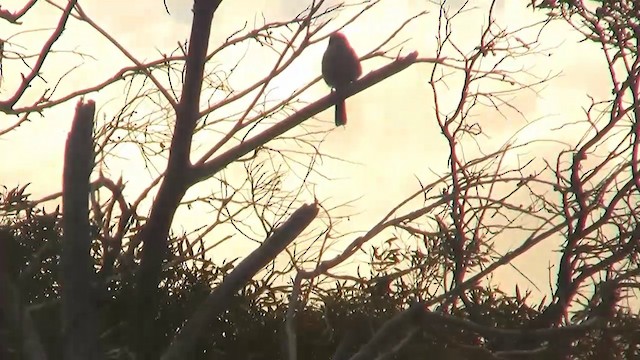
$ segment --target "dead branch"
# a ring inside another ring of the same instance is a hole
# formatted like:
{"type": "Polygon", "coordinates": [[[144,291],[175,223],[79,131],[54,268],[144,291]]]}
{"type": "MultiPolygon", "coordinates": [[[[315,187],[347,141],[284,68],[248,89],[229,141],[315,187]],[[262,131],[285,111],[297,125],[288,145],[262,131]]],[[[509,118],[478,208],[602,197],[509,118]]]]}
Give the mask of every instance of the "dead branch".
{"type": "Polygon", "coordinates": [[[206,335],[204,329],[214,316],[225,309],[228,303],[237,292],[259,271],[271,261],[302,233],[315,218],[319,212],[318,203],[304,205],[296,210],[286,222],[274,230],[273,234],[264,241],[262,245],[255,250],[240,263],[207,298],[197,309],[162,356],[162,360],[183,359],[190,351],[197,340],[206,335]]]}
{"type": "Polygon", "coordinates": [[[95,103],[91,101],[84,103],[80,101],[77,105],[76,112],[66,144],[63,180],[63,246],[61,258],[62,280],[64,351],[66,359],[99,359],[97,325],[98,318],[94,300],[94,274],[90,252],[91,243],[88,214],[89,212],[88,199],[90,188],[89,179],[94,163],[92,133],[95,110],[95,103]]]}

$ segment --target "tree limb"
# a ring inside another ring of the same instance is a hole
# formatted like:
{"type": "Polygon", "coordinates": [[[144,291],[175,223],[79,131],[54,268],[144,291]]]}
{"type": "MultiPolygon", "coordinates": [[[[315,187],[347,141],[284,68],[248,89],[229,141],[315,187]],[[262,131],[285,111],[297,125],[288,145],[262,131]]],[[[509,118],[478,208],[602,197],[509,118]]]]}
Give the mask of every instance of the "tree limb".
{"type": "Polygon", "coordinates": [[[204,330],[214,317],[227,308],[229,302],[236,293],[243,288],[253,276],[271,261],[302,233],[307,226],[314,220],[319,211],[318,203],[304,205],[294,212],[288,220],[279,227],[255,250],[240,263],[207,298],[197,309],[163,355],[161,360],[172,360],[188,358],[188,354],[199,339],[206,335],[204,330]]]}
{"type": "Polygon", "coordinates": [[[93,277],[92,260],[90,255],[91,243],[88,213],[89,213],[88,198],[90,189],[89,180],[94,162],[92,132],[96,104],[92,101],[85,103],[81,101],[77,103],[76,112],[66,144],[63,180],[63,246],[61,259],[62,271],[62,283],[64,350],[65,358],[69,360],[94,359],[98,358],[97,313],[93,299],[91,282],[93,277]]]}

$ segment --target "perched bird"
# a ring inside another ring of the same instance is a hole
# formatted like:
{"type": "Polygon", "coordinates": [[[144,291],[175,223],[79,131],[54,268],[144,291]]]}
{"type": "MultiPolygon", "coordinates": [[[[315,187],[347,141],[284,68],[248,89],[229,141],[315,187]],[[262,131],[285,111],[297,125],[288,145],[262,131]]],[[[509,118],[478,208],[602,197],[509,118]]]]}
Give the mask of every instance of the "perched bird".
{"type": "Polygon", "coordinates": [[[336,126],[346,125],[347,121],[345,102],[344,96],[342,93],[345,87],[358,78],[362,73],[361,65],[358,57],[346,38],[342,33],[336,32],[330,36],[329,43],[322,60],[322,72],[325,82],[336,91],[337,99],[335,109],[335,122],[336,126]]]}

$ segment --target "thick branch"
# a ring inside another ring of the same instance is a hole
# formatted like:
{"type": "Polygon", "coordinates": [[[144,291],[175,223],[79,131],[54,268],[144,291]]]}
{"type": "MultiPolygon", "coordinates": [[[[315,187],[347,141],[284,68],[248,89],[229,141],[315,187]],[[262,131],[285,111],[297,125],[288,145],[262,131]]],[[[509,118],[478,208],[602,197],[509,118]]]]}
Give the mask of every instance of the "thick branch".
{"type": "MultiPolygon", "coordinates": [[[[193,174],[190,178],[192,183],[196,183],[212,176],[227,166],[241,157],[265,144],[278,136],[283,134],[306,120],[334,105],[335,101],[335,92],[324,97],[312,104],[298,111],[294,114],[257,135],[239,144],[211,160],[206,162],[201,165],[194,167],[193,174]]],[[[346,97],[354,95],[405,69],[416,62],[418,54],[416,51],[404,57],[399,58],[393,62],[365,76],[351,85],[345,91],[346,97]]]]}
{"type": "Polygon", "coordinates": [[[136,283],[139,298],[132,314],[139,317],[138,323],[140,327],[134,335],[139,337],[138,342],[142,358],[152,358],[155,351],[152,335],[153,322],[157,299],[156,292],[161,274],[161,265],[167,254],[167,238],[175,212],[189,185],[184,174],[189,168],[189,155],[194,127],[199,115],[199,99],[201,92],[202,80],[213,15],[222,0],[195,0],[193,9],[194,15],[189,50],[186,62],[184,88],[180,102],[177,107],[175,132],[172,141],[165,178],[159,189],[156,199],[153,204],[148,221],[140,235],[143,245],[141,264],[136,283]]]}
{"type": "Polygon", "coordinates": [[[426,307],[426,303],[419,302],[414,304],[408,309],[396,315],[388,321],[379,329],[371,340],[364,346],[349,360],[373,359],[395,347],[405,336],[422,327],[434,328],[453,327],[472,332],[484,336],[520,337],[525,336],[541,341],[562,337],[568,338],[582,335],[590,330],[607,326],[601,318],[595,317],[577,325],[569,325],[557,328],[525,329],[503,329],[479,325],[471,321],[459,318],[455,316],[429,311],[426,307]]]}
{"type": "Polygon", "coordinates": [[[40,72],[46,58],[49,54],[54,43],[61,37],[62,33],[66,26],[67,21],[73,8],[77,2],[77,0],[70,0],[61,17],[55,30],[42,48],[37,60],[31,72],[25,77],[23,77],[21,84],[12,97],[5,101],[0,101],[0,110],[7,113],[11,113],[13,107],[22,96],[33,80],[40,72]]]}
{"type": "Polygon", "coordinates": [[[90,253],[91,243],[88,215],[89,178],[93,167],[93,145],[92,134],[95,104],[92,100],[87,103],[78,102],[76,112],[66,144],[63,180],[63,247],[61,260],[62,275],[63,325],[65,359],[94,359],[98,358],[97,345],[97,315],[92,297],[91,282],[93,273],[90,253]]]}
{"type": "Polygon", "coordinates": [[[18,20],[28,12],[35,4],[39,0],[31,0],[23,6],[23,8],[13,13],[8,10],[2,10],[0,6],[0,18],[4,19],[11,23],[18,24],[18,20]]]}
{"type": "Polygon", "coordinates": [[[237,292],[242,289],[253,276],[271,261],[302,233],[305,228],[310,224],[317,215],[319,210],[317,203],[304,205],[293,213],[286,222],[274,230],[273,234],[264,241],[262,245],[243,260],[208,297],[199,307],[177,336],[163,356],[161,360],[168,360],[188,358],[189,353],[200,337],[207,335],[204,330],[214,317],[227,308],[230,301],[237,292]]]}

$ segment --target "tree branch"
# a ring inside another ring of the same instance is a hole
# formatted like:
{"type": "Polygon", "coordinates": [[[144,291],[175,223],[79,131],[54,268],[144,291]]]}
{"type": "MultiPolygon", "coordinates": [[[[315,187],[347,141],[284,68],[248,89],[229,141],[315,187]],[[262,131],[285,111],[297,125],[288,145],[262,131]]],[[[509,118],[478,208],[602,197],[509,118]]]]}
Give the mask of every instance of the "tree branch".
{"type": "Polygon", "coordinates": [[[98,359],[97,314],[93,300],[91,283],[93,278],[92,261],[90,254],[91,242],[88,215],[89,211],[88,198],[90,189],[89,178],[94,164],[92,134],[95,104],[92,100],[84,104],[81,100],[77,105],[76,112],[66,144],[63,180],[63,246],[61,260],[62,274],[63,325],[65,360],[98,359]]]}
{"type": "Polygon", "coordinates": [[[189,186],[185,174],[190,165],[189,155],[193,133],[199,114],[199,104],[205,60],[214,13],[222,0],[195,0],[194,5],[194,17],[185,72],[184,88],[181,99],[176,109],[176,123],[167,166],[166,175],[159,189],[147,222],[139,235],[143,243],[141,263],[136,281],[138,297],[132,313],[138,318],[139,329],[133,335],[140,338],[136,342],[140,347],[140,355],[150,359],[156,350],[152,336],[155,309],[158,301],[156,294],[161,274],[161,265],[167,255],[169,230],[179,203],[189,186]]]}
{"type": "Polygon", "coordinates": [[[31,0],[26,4],[25,4],[23,8],[18,11],[13,13],[8,10],[2,10],[0,6],[0,18],[4,19],[11,23],[15,24],[19,24],[18,20],[28,12],[35,4],[39,0],[31,0]]]}
{"type": "Polygon", "coordinates": [[[12,97],[4,101],[0,101],[0,110],[6,113],[12,113],[13,107],[29,87],[33,79],[38,76],[47,56],[48,56],[54,43],[60,38],[65,28],[66,24],[71,12],[76,4],[78,0],[69,0],[67,7],[65,8],[56,28],[41,50],[35,65],[29,75],[23,77],[22,82],[12,97]]]}
{"type": "MultiPolygon", "coordinates": [[[[257,135],[239,144],[211,160],[195,166],[190,177],[192,185],[212,176],[227,166],[241,157],[265,144],[269,141],[293,128],[308,119],[334,105],[335,101],[335,94],[331,93],[312,104],[298,111],[294,114],[257,135]]],[[[370,87],[395,74],[407,68],[411,65],[415,63],[418,55],[416,51],[404,57],[399,58],[393,62],[365,76],[344,90],[347,98],[370,87]]]]}
{"type": "Polygon", "coordinates": [[[236,293],[243,288],[254,275],[271,261],[302,233],[307,226],[314,220],[319,211],[318,203],[304,205],[294,212],[288,220],[279,227],[255,250],[240,263],[207,298],[198,308],[188,321],[164,354],[161,360],[185,359],[198,340],[207,334],[204,330],[214,317],[227,308],[229,302],[236,293]]]}

